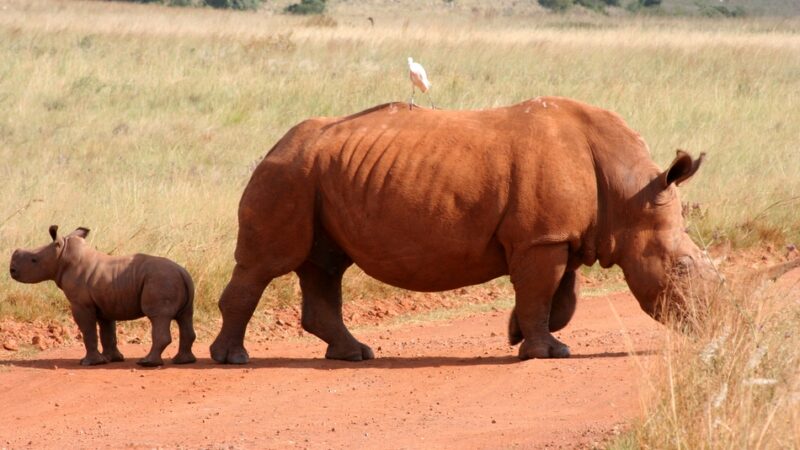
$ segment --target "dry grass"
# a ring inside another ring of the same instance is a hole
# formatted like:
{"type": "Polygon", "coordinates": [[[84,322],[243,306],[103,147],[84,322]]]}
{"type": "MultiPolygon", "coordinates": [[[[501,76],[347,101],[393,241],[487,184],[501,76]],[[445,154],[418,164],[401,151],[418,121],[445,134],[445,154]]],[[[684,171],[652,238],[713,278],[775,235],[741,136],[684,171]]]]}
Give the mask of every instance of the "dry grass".
{"type": "MultiPolygon", "coordinates": [[[[290,125],[310,116],[348,114],[379,103],[408,98],[405,60],[410,54],[425,65],[434,84],[432,94],[438,105],[451,109],[500,106],[544,94],[574,97],[621,113],[648,141],[658,164],[667,165],[678,147],[710,155],[699,175],[683,189],[684,200],[697,205],[689,209],[691,233],[704,242],[728,240],[739,246],[800,241],[800,136],[800,40],[798,20],[743,20],[719,22],[699,19],[638,18],[620,19],[589,16],[505,15],[505,11],[477,3],[454,12],[408,12],[386,3],[382,12],[364,11],[344,2],[333,8],[335,24],[273,16],[269,12],[242,13],[96,2],[0,1],[0,170],[6,194],[0,200],[0,255],[47,242],[47,225],[91,227],[91,242],[100,249],[118,254],[145,252],[167,256],[187,266],[197,282],[198,327],[212,329],[217,318],[216,301],[230,274],[236,231],[236,204],[255,164],[290,125]],[[375,16],[376,26],[370,28],[365,15],[375,16]]],[[[654,371],[646,418],[616,446],[652,448],[800,448],[800,359],[797,326],[800,316],[798,299],[750,289],[730,292],[713,305],[713,313],[694,336],[670,335],[663,366],[654,371]]],[[[53,284],[28,286],[13,282],[4,271],[0,279],[0,317],[65,319],[68,305],[53,284]]],[[[269,317],[269,309],[298,303],[299,288],[291,275],[270,284],[254,319],[269,317]]],[[[397,291],[353,270],[346,275],[344,291],[349,302],[390,295],[397,291]]]]}
{"type": "MultiPolygon", "coordinates": [[[[800,41],[794,21],[727,21],[531,16],[515,18],[479,10],[461,14],[377,14],[375,27],[341,5],[335,26],[315,27],[306,20],[271,15],[95,2],[4,1],[0,24],[0,155],[6,196],[0,199],[0,254],[9,255],[13,248],[45,244],[47,226],[55,222],[65,229],[82,225],[92,229],[91,240],[97,248],[118,254],[144,252],[168,256],[187,266],[196,279],[200,321],[217,317],[215,302],[230,273],[236,230],[235,212],[239,196],[255,164],[288,127],[308,116],[348,114],[382,102],[408,98],[405,59],[408,54],[423,62],[431,75],[436,103],[448,108],[478,108],[505,105],[543,94],[570,96],[620,112],[648,140],[658,164],[667,165],[678,147],[710,153],[702,173],[684,189],[685,200],[700,204],[691,226],[694,234],[749,245],[767,239],[779,243],[800,239],[800,218],[794,213],[800,191],[797,125],[800,121],[800,41]]],[[[1,276],[0,315],[23,319],[63,315],[67,305],[53,286],[23,286],[1,276]]],[[[353,270],[346,281],[346,294],[351,301],[387,294],[391,289],[353,270]]],[[[298,288],[290,276],[269,287],[261,308],[297,302],[298,288]]]]}
{"type": "Polygon", "coordinates": [[[771,283],[748,283],[727,289],[715,296],[693,299],[697,308],[686,321],[694,331],[689,334],[667,333],[661,361],[643,374],[646,380],[645,418],[635,424],[632,430],[611,445],[612,449],[644,448],[663,449],[727,449],[800,448],[800,336],[796,327],[800,320],[800,277],[776,287],[771,283]]]}

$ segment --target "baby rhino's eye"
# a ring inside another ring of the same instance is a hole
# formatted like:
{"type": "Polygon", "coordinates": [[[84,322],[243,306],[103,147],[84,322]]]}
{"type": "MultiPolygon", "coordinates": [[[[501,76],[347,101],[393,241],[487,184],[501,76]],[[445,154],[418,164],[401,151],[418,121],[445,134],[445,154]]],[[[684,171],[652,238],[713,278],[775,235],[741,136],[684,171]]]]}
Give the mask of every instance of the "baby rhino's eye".
{"type": "Polygon", "coordinates": [[[33,258],[32,257],[31,262],[35,264],[38,263],[38,259],[37,258],[33,258]]]}

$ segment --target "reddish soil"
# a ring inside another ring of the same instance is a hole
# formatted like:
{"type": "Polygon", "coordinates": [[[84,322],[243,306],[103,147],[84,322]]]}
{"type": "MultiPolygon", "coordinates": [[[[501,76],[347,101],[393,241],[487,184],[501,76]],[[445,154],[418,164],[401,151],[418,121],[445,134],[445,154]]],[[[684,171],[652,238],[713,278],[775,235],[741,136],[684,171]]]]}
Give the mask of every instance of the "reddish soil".
{"type": "MultiPolygon", "coordinates": [[[[521,363],[516,358],[516,349],[507,346],[505,333],[508,311],[492,311],[446,321],[362,328],[356,335],[374,348],[378,359],[359,364],[323,360],[324,344],[312,337],[286,337],[248,344],[253,362],[246,366],[221,366],[208,360],[207,341],[196,344],[198,364],[145,370],[132,362],[146,353],[146,343],[121,345],[127,361],[88,369],[77,365],[83,349],[74,341],[44,351],[27,360],[8,352],[0,353],[0,390],[3,402],[0,411],[0,447],[74,447],[333,448],[431,448],[452,447],[485,448],[562,448],[591,447],[616,433],[632,418],[639,415],[640,366],[656,357],[663,328],[644,314],[629,293],[581,299],[575,319],[557,336],[572,347],[573,357],[566,360],[534,360],[521,363]]],[[[165,353],[175,353],[175,342],[165,353]]]]}

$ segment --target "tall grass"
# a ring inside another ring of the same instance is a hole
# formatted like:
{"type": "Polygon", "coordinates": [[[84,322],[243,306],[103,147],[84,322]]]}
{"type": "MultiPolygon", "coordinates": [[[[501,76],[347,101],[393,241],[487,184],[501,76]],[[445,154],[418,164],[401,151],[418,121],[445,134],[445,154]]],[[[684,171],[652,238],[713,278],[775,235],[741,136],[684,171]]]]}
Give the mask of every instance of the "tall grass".
{"type": "MultiPolygon", "coordinates": [[[[436,105],[451,109],[497,107],[545,94],[569,96],[619,112],[648,140],[655,160],[665,167],[678,147],[710,155],[699,175],[682,190],[685,200],[699,204],[694,231],[748,246],[766,239],[779,243],[800,239],[800,218],[795,212],[800,194],[800,137],[800,39],[793,22],[642,19],[620,20],[442,14],[379,17],[374,29],[359,17],[341,16],[337,27],[312,28],[303,20],[269,14],[177,9],[139,5],[40,1],[8,3],[0,18],[0,165],[5,195],[0,198],[0,255],[9,255],[14,248],[46,244],[48,224],[91,227],[90,240],[97,248],[119,254],[142,252],[164,255],[186,265],[196,279],[199,319],[217,318],[215,303],[232,269],[237,202],[255,164],[291,125],[309,116],[346,115],[379,103],[407,99],[410,93],[404,63],[409,55],[422,62],[430,73],[436,105]]],[[[3,274],[0,278],[0,315],[23,319],[64,315],[67,306],[54,287],[22,286],[3,274]]],[[[386,294],[393,290],[354,271],[345,283],[350,300],[386,294]]],[[[271,284],[260,307],[296,302],[297,288],[290,276],[271,284]]]]}
{"type": "Polygon", "coordinates": [[[767,283],[750,281],[722,292],[710,298],[693,298],[703,315],[690,314],[689,319],[693,332],[689,334],[667,333],[662,359],[655,369],[644,374],[649,380],[645,406],[645,418],[636,423],[631,431],[611,445],[612,449],[639,448],[678,449],[725,449],[800,448],[800,336],[796,325],[800,322],[800,278],[776,287],[767,283]]]}

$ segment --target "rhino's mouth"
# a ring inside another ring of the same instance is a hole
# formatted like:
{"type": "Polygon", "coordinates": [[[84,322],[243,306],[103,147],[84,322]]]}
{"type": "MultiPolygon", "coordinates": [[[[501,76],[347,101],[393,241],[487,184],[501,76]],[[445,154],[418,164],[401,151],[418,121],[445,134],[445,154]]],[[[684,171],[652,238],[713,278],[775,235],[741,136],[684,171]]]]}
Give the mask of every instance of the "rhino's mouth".
{"type": "Polygon", "coordinates": [[[15,280],[18,280],[19,273],[16,268],[15,269],[12,265],[9,270],[11,278],[15,280]]]}

